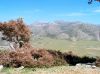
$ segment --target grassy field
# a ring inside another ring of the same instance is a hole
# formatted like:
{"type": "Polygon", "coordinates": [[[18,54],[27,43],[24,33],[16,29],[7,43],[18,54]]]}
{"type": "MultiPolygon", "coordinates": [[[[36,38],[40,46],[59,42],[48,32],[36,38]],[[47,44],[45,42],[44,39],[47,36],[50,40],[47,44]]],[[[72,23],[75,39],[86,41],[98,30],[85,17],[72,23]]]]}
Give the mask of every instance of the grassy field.
{"type": "Polygon", "coordinates": [[[100,74],[100,69],[96,68],[98,69],[84,68],[78,67],[80,68],[73,66],[55,66],[57,67],[47,68],[34,68],[36,69],[32,68],[26,68],[22,70],[20,70],[13,68],[6,68],[1,71],[0,74],[100,74]]]}
{"type": "Polygon", "coordinates": [[[75,42],[67,40],[62,40],[58,39],[60,40],[56,39],[46,38],[45,37],[37,38],[38,37],[31,39],[32,44],[34,48],[42,48],[55,50],[59,50],[63,52],[73,51],[74,53],[80,55],[81,56],[85,55],[92,56],[100,56],[100,41],[82,41],[84,40],[79,41],[75,41],[75,42]]]}
{"type": "MultiPolygon", "coordinates": [[[[84,56],[84,55],[96,57],[94,56],[100,56],[100,42],[98,41],[74,41],[76,42],[66,40],[62,40],[47,38],[42,37],[40,38],[35,38],[31,39],[31,42],[34,48],[42,48],[55,50],[59,50],[63,52],[73,51],[74,53],[80,56],[84,56]]],[[[100,74],[100,68],[99,70],[97,69],[92,69],[82,68],[78,68],[71,66],[67,66],[67,65],[65,66],[57,66],[49,68],[25,68],[21,70],[14,68],[4,68],[4,69],[0,71],[0,74],[100,74]]]]}

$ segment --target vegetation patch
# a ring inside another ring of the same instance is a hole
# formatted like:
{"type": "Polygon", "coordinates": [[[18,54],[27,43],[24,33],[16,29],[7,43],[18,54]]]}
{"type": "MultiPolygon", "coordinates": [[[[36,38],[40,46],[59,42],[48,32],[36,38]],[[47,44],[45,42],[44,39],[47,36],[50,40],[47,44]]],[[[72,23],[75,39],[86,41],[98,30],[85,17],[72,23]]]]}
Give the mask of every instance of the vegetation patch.
{"type": "Polygon", "coordinates": [[[56,66],[69,64],[70,65],[76,65],[78,63],[84,63],[82,64],[91,63],[96,63],[97,67],[98,66],[100,65],[100,59],[95,58],[86,56],[82,57],[80,57],[76,55],[75,55],[71,52],[61,53],[63,52],[51,50],[41,49],[35,49],[31,47],[25,48],[28,46],[24,45],[26,46],[15,51],[3,52],[0,53],[0,64],[1,64],[7,67],[19,67],[21,66],[33,68],[31,67],[47,67],[56,66]]]}
{"type": "Polygon", "coordinates": [[[3,35],[2,40],[5,40],[9,42],[10,44],[11,50],[9,51],[1,51],[0,54],[0,64],[7,67],[18,67],[22,66],[27,67],[47,67],[56,66],[68,64],[71,65],[76,65],[78,63],[92,63],[96,62],[96,65],[100,66],[99,65],[99,61],[100,63],[99,59],[97,60],[96,58],[86,57],[88,56],[80,57],[78,56],[73,54],[72,52],[67,52],[63,53],[59,51],[50,50],[42,49],[36,49],[31,46],[30,40],[31,36],[31,32],[30,30],[25,24],[22,19],[22,18],[18,19],[14,21],[14,20],[8,22],[0,23],[0,30],[2,34],[3,35]]]}

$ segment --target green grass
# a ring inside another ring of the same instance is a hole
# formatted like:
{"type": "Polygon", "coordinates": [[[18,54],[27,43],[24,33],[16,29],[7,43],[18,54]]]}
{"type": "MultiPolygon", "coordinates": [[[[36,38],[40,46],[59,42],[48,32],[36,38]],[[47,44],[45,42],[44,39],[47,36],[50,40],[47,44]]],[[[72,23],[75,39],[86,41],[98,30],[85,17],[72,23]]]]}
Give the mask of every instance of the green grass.
{"type": "Polygon", "coordinates": [[[14,68],[6,68],[1,71],[0,74],[100,74],[100,69],[99,68],[95,69],[85,68],[78,67],[80,68],[73,66],[54,66],[56,67],[46,68],[25,68],[22,70],[18,70],[14,68]]]}
{"type": "Polygon", "coordinates": [[[55,50],[59,50],[63,52],[73,51],[74,53],[79,55],[82,56],[86,55],[91,56],[100,56],[100,41],[87,41],[83,40],[79,41],[75,41],[75,42],[67,40],[53,39],[45,37],[41,37],[39,38],[35,38],[31,39],[32,44],[34,48],[42,48],[55,50]]]}
{"type": "Polygon", "coordinates": [[[50,74],[62,71],[66,70],[68,68],[67,64],[66,66],[57,66],[49,68],[25,68],[21,70],[17,70],[16,68],[4,68],[1,72],[0,70],[0,74],[50,74]]]}
{"type": "Polygon", "coordinates": [[[35,71],[36,71],[36,67],[35,69],[33,68],[25,68],[21,70],[20,70],[16,68],[4,68],[1,72],[0,70],[0,74],[30,74],[35,71]]]}

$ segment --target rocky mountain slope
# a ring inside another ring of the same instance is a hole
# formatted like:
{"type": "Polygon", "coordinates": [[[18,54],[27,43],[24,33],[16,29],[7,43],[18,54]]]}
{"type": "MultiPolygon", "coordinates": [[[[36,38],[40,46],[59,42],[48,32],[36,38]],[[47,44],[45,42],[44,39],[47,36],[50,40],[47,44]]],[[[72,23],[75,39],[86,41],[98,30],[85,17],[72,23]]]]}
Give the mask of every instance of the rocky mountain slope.
{"type": "Polygon", "coordinates": [[[33,33],[32,36],[35,37],[33,36],[37,37],[35,36],[42,37],[40,36],[44,37],[47,37],[59,39],[66,39],[75,41],[76,40],[98,40],[99,42],[100,38],[100,26],[98,25],[85,23],[79,22],[72,22],[60,21],[56,21],[51,23],[49,22],[50,23],[40,22],[34,22],[34,23],[30,25],[30,27],[33,33]]]}

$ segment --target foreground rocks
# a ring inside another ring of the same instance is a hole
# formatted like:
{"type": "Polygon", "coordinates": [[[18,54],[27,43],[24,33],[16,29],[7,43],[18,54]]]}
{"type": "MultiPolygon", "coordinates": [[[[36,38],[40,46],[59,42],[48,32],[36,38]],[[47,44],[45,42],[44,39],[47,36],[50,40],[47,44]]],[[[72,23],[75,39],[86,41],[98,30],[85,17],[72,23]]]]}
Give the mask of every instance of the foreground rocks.
{"type": "Polygon", "coordinates": [[[89,63],[85,64],[78,63],[77,65],[76,63],[76,67],[81,68],[90,68],[94,69],[98,67],[94,65],[96,64],[95,63],[93,64],[94,63],[89,63]]]}

